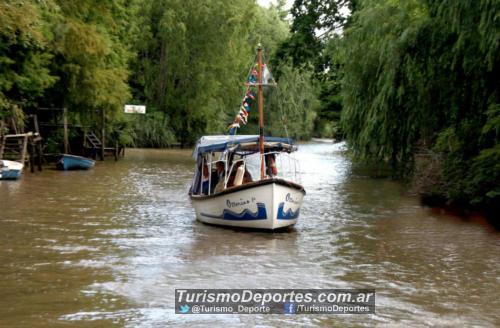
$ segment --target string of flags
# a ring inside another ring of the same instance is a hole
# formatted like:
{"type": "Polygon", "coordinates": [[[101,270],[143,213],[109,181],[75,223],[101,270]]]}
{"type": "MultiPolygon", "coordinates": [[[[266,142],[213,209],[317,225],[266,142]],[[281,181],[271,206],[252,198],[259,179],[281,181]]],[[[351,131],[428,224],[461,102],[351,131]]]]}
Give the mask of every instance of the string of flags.
{"type": "MultiPolygon", "coordinates": [[[[258,85],[258,72],[255,65],[250,72],[249,76],[248,76],[246,85],[247,87],[238,113],[235,117],[233,123],[229,125],[229,135],[234,135],[239,127],[240,129],[240,123],[246,125],[248,121],[248,117],[251,109],[251,107],[256,98],[254,93],[252,92],[251,87],[258,85]]],[[[266,64],[264,64],[262,72],[262,85],[275,85],[272,75],[268,69],[266,64]]]]}
{"type": "MultiPolygon", "coordinates": [[[[240,128],[240,123],[247,124],[248,120],[248,116],[250,112],[252,103],[255,99],[255,94],[251,90],[249,85],[247,88],[238,113],[235,118],[233,122],[229,127],[229,134],[233,136],[236,132],[236,128],[240,128]]],[[[249,80],[250,80],[250,75],[249,80]]]]}

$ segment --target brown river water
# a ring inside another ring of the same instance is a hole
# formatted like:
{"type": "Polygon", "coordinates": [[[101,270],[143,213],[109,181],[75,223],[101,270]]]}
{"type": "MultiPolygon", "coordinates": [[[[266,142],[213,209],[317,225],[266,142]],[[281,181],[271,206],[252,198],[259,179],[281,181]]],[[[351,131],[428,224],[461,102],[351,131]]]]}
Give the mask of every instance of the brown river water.
{"type": "Polygon", "coordinates": [[[301,161],[302,181],[307,192],[299,221],[294,230],[278,233],[238,231],[210,226],[197,222],[187,194],[194,166],[189,150],[128,150],[124,160],[99,162],[93,170],[65,172],[48,169],[36,174],[25,173],[20,181],[0,181],[0,327],[213,327],[261,327],[430,326],[500,326],[500,233],[486,225],[420,206],[418,199],[407,194],[403,185],[388,179],[374,179],[354,167],[341,144],[301,144],[297,157],[301,161]],[[174,313],[174,288],[376,288],[376,315],[182,315],[174,313]]]}

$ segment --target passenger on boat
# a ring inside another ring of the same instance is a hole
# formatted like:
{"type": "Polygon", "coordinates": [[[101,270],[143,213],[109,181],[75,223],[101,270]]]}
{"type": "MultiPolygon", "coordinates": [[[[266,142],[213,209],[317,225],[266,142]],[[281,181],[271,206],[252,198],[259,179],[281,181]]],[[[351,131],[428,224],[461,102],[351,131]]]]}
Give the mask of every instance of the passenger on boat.
{"type": "Polygon", "coordinates": [[[237,183],[236,178],[238,170],[243,164],[243,163],[244,162],[240,161],[235,164],[232,172],[228,180],[227,188],[242,184],[245,184],[253,181],[252,178],[251,174],[249,172],[246,168],[246,166],[244,166],[244,171],[243,178],[241,182],[242,183],[237,183]]]}
{"type": "Polygon", "coordinates": [[[267,176],[271,178],[275,177],[278,175],[278,171],[276,165],[276,158],[275,154],[268,154],[265,156],[266,168],[267,168],[266,171],[267,176]]]}
{"type": "Polygon", "coordinates": [[[224,190],[225,167],[225,163],[222,161],[217,161],[216,164],[217,181],[218,181],[215,185],[214,189],[214,193],[217,193],[222,191],[223,190],[224,190]]]}
{"type": "Polygon", "coordinates": [[[209,172],[208,165],[206,164],[203,165],[202,184],[202,194],[207,195],[209,190],[209,172]]]}
{"type": "Polygon", "coordinates": [[[224,163],[220,161],[216,163],[216,170],[211,172],[211,176],[209,180],[209,169],[207,164],[204,164],[203,168],[202,185],[202,193],[208,196],[209,192],[209,183],[210,185],[210,193],[214,193],[219,191],[216,191],[217,186],[222,180],[222,185],[223,187],[224,175],[224,163]]]}

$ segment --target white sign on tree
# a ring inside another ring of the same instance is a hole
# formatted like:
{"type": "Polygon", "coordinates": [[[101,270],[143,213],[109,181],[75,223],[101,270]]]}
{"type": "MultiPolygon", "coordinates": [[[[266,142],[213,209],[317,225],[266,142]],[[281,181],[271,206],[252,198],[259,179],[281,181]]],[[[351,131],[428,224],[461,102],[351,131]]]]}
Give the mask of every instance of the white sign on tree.
{"type": "Polygon", "coordinates": [[[130,114],[145,114],[146,112],[146,106],[142,105],[125,105],[124,108],[124,112],[130,114]]]}

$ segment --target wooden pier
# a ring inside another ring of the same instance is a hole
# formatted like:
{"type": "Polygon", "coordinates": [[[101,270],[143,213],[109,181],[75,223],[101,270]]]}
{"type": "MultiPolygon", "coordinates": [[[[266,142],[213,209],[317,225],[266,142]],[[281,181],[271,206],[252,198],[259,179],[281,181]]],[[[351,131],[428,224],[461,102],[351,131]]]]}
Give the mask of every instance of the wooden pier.
{"type": "Polygon", "coordinates": [[[98,153],[102,161],[106,153],[112,153],[117,161],[120,153],[124,153],[124,147],[119,147],[116,143],[115,147],[106,147],[100,139],[92,132],[88,132],[85,136],[85,149],[90,152],[90,157],[95,159],[98,153]]]}
{"type": "Polygon", "coordinates": [[[24,164],[29,163],[31,172],[34,172],[35,165],[38,165],[38,170],[42,171],[42,159],[41,138],[38,133],[28,132],[29,133],[17,134],[8,134],[0,137],[0,159],[16,161],[24,164]]]}

